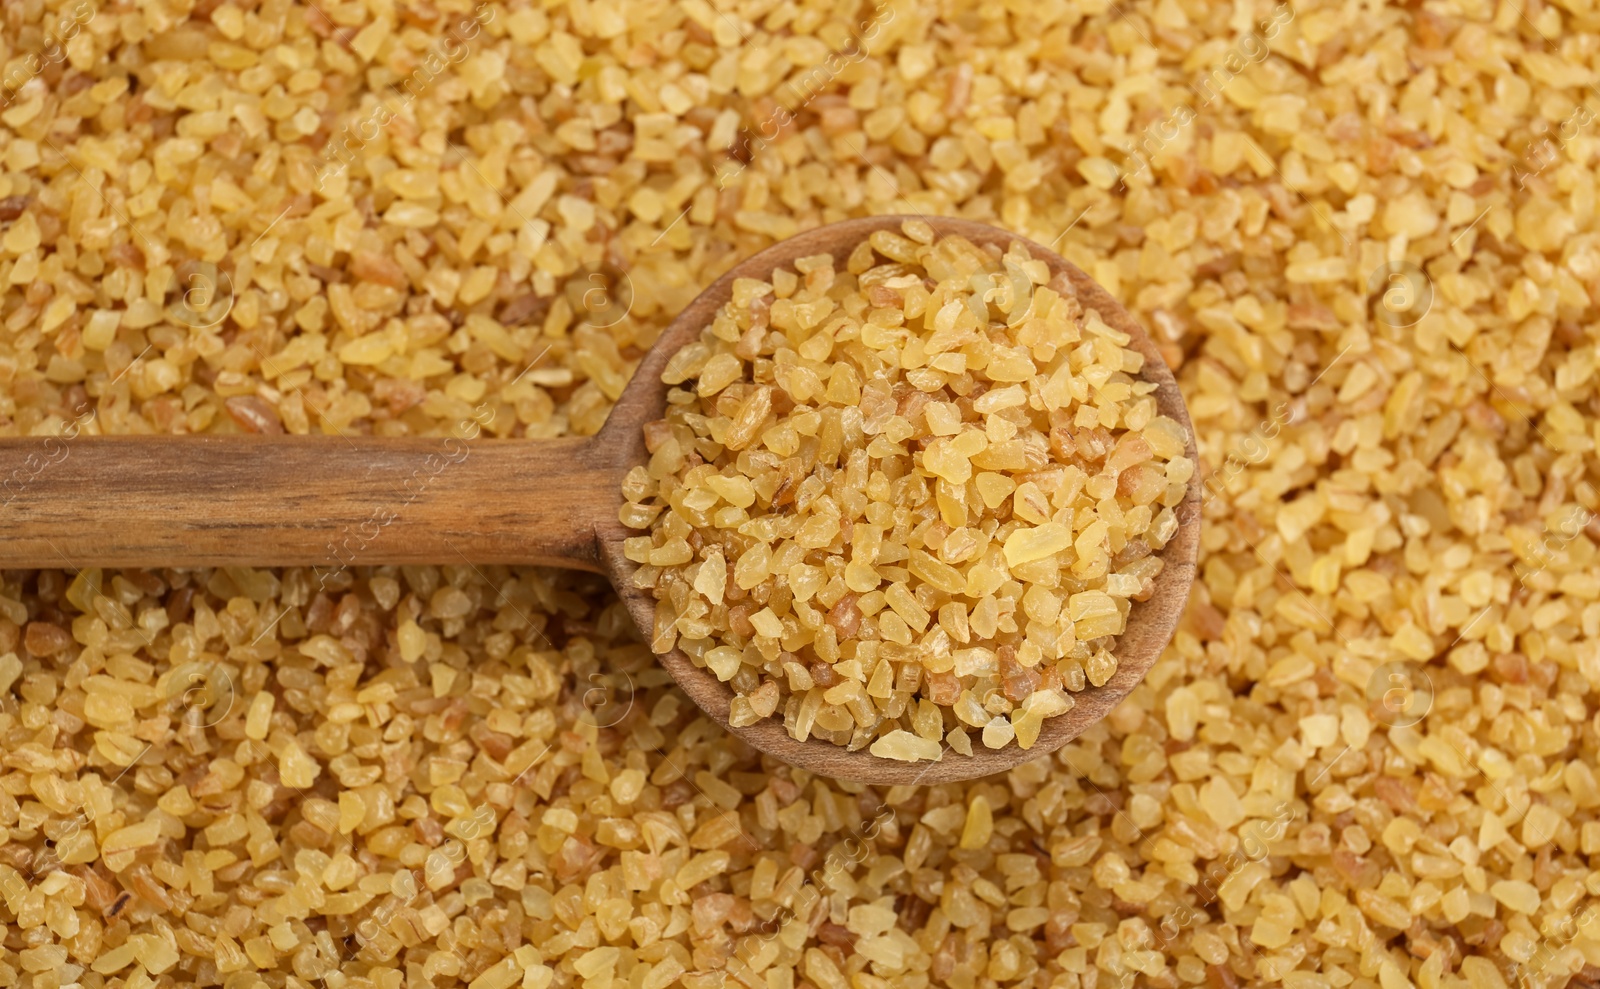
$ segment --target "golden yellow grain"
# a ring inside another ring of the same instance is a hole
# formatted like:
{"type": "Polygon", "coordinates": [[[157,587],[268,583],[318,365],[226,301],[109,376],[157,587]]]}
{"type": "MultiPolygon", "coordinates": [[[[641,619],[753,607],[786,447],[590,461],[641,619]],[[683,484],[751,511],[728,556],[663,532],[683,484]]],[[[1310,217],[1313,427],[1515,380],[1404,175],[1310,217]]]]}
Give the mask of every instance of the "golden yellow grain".
{"type": "Polygon", "coordinates": [[[803,259],[765,281],[741,278],[713,322],[669,363],[668,418],[647,428],[648,485],[633,486],[619,517],[650,534],[625,540],[625,550],[658,601],[656,647],[680,649],[737,691],[729,722],[742,727],[778,712],[796,740],[817,737],[898,760],[940,759],[947,734],[977,727],[986,746],[1034,744],[1044,719],[1071,709],[1070,691],[1104,684],[1115,671],[1114,645],[1133,602],[1150,596],[1184,484],[1194,465],[1165,441],[1182,428],[1155,413],[1151,387],[1133,377],[1143,360],[1021,245],[985,250],[957,236],[934,240],[926,222],[906,221],[900,234],[880,230],[851,255],[845,272],[828,256],[803,259]]]}
{"type": "MultiPolygon", "coordinates": [[[[1594,17],[1589,5],[1080,3],[622,3],[112,5],[47,2],[8,7],[0,95],[0,431],[21,436],[237,431],[522,437],[593,434],[664,322],[718,274],[779,236],[849,215],[967,215],[1052,245],[1128,305],[1177,372],[1197,428],[1207,498],[1200,578],[1175,642],[1127,702],[1052,758],[962,786],[870,788],[793,773],[715,730],[654,666],[610,591],[587,575],[459,566],[340,571],[0,572],[0,984],[23,989],[288,986],[711,989],[1277,985],[1295,989],[1551,989],[1597,981],[1597,709],[1596,275],[1594,17]],[[320,770],[304,793],[285,785],[279,762],[292,741],[320,770]],[[729,857],[696,888],[676,885],[688,862],[713,851],[729,857]],[[980,797],[992,813],[987,844],[960,847],[980,797]],[[111,836],[151,822],[152,843],[101,853],[111,836]],[[210,263],[229,276],[233,307],[209,308],[210,263]],[[213,668],[234,679],[232,691],[188,688],[213,668]],[[261,739],[249,719],[260,695],[275,698],[261,739]]],[[[985,506],[1036,504],[1024,481],[983,469],[970,482],[985,506]]],[[[1000,613],[922,608],[955,641],[994,634],[1000,613]]],[[[967,706],[953,750],[1031,723],[967,706]]],[[[750,509],[756,489],[706,480],[727,505],[750,509]]],[[[932,553],[903,563],[920,580],[952,579],[932,553]]],[[[1157,456],[1177,455],[1176,437],[1145,429],[1157,456]]],[[[885,596],[861,610],[914,625],[885,596]]],[[[758,688],[747,703],[765,717],[779,698],[758,688]]],[[[642,467],[628,498],[653,495],[642,467]]]]}

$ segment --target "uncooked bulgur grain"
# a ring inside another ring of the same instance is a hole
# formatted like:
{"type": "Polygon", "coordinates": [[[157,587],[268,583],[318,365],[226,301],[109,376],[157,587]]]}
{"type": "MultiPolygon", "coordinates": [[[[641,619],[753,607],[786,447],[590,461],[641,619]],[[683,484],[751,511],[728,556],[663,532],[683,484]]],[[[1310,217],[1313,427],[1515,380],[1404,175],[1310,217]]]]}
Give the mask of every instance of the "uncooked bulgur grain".
{"type": "Polygon", "coordinates": [[[737,279],[729,302],[667,364],[668,417],[645,427],[650,463],[629,475],[621,521],[650,533],[624,541],[628,558],[641,565],[633,581],[656,597],[654,650],[679,649],[735,690],[729,721],[739,728],[776,714],[796,741],[816,737],[900,761],[939,760],[948,742],[970,755],[970,732],[988,747],[1033,746],[1046,719],[1072,709],[1071,693],[1106,683],[1116,670],[1115,646],[1132,602],[1149,598],[1191,474],[1182,426],[1157,412],[1153,384],[1138,379],[1144,359],[1023,245],[985,248],[909,219],[900,232],[877,230],[852,251],[842,269],[829,254],[803,258],[763,279],[737,279]]]}
{"type": "Polygon", "coordinates": [[[976,218],[1052,246],[1124,301],[1175,370],[1194,421],[1207,489],[1200,572],[1174,643],[1122,706],[1052,757],[958,786],[866,788],[790,770],[718,730],[663,678],[609,589],[587,575],[486,567],[359,568],[328,579],[297,571],[102,572],[97,595],[61,571],[0,571],[0,987],[106,989],[487,989],[911,989],[1235,989],[1580,989],[1600,982],[1600,611],[1597,436],[1596,20],[1593,3],[1079,2],[677,2],[125,3],[8,3],[0,36],[0,431],[24,437],[271,429],[270,407],[286,433],[464,434],[485,402],[488,437],[593,434],[660,328],[707,283],[779,236],[854,215],[916,213],[976,218]],[[208,262],[232,278],[233,310],[215,327],[177,323],[166,313],[186,294],[202,313],[208,262]],[[289,737],[322,769],[305,795],[282,786],[277,760],[289,737]],[[319,192],[313,164],[354,127],[371,136],[319,192]],[[102,858],[103,839],[146,818],[161,822],[157,842],[102,858]],[[629,315],[584,302],[624,270],[632,283],[629,315]],[[235,703],[187,678],[196,662],[232,671],[235,703]],[[261,693],[274,697],[261,739],[250,716],[261,693]]]}

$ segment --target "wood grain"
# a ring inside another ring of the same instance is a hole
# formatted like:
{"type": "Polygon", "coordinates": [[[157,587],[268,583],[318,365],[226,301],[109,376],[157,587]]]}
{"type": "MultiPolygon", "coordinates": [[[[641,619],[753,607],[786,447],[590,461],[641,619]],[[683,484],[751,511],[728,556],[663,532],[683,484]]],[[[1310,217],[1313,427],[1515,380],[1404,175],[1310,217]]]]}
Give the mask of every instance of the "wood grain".
{"type": "Polygon", "coordinates": [[[9,438],[0,440],[0,558],[7,567],[286,565],[332,568],[375,563],[535,563],[602,571],[596,522],[619,506],[621,473],[592,440],[577,438],[533,442],[276,436],[80,437],[73,439],[9,438]]]}

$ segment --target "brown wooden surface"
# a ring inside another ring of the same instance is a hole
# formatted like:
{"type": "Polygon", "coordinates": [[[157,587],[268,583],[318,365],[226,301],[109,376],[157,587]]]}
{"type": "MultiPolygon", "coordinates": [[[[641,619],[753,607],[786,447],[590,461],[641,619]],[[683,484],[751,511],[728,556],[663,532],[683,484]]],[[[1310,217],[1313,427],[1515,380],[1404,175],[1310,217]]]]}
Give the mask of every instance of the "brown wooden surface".
{"type": "Polygon", "coordinates": [[[622,473],[593,441],[577,438],[535,442],[278,436],[80,437],[71,439],[15,438],[0,439],[0,565],[11,567],[301,565],[327,568],[376,563],[537,563],[601,571],[595,524],[602,513],[615,517],[622,473]]]}
{"type": "MultiPolygon", "coordinates": [[[[1053,752],[1101,719],[1142,680],[1173,634],[1194,577],[1199,544],[1200,484],[1198,470],[1177,512],[1181,530],[1160,555],[1166,563],[1150,599],[1134,605],[1116,651],[1120,668],[1106,685],[1077,693],[1075,709],[1047,722],[1035,745],[1024,751],[1014,743],[993,751],[974,739],[974,755],[967,758],[947,749],[941,762],[913,764],[880,759],[863,750],[853,753],[824,740],[794,741],[776,717],[732,731],[757,748],[787,762],[824,775],[880,784],[931,784],[988,776],[1053,752]]],[[[771,271],[804,256],[831,253],[841,265],[852,249],[876,229],[897,229],[907,216],[883,216],[852,220],[817,228],[779,243],[732,268],[684,310],[647,355],[602,436],[612,432],[613,425],[641,423],[661,416],[665,401],[664,390],[635,387],[646,381],[658,382],[670,355],[694,338],[717,310],[729,300],[735,277],[766,278],[771,271]]],[[[1096,309],[1106,323],[1128,334],[1147,361],[1140,378],[1158,384],[1155,394],[1160,412],[1180,422],[1189,436],[1187,455],[1198,464],[1190,419],[1173,376],[1143,328],[1101,287],[1080,270],[1043,246],[993,227],[961,219],[924,217],[940,235],[958,234],[980,244],[1024,243],[1033,257],[1046,261],[1055,275],[1054,288],[1074,291],[1086,309],[1096,309]]],[[[713,718],[726,727],[733,691],[678,650],[659,657],[686,693],[713,718]]],[[[610,519],[602,522],[602,550],[612,570],[613,580],[646,640],[650,639],[655,601],[630,583],[635,566],[622,556],[620,540],[626,530],[610,519]]],[[[642,461],[642,438],[636,438],[638,455],[642,461]]]]}
{"type": "MultiPolygon", "coordinates": [[[[327,568],[384,563],[541,564],[608,572],[647,641],[653,624],[654,599],[631,585],[636,567],[622,555],[621,540],[632,533],[617,522],[622,475],[646,457],[641,426],[664,412],[665,390],[659,380],[667,360],[728,301],[735,277],[760,277],[803,256],[830,252],[841,262],[871,231],[897,228],[905,217],[874,217],[813,229],[750,258],[721,277],[679,315],[647,355],[598,437],[535,441],[252,436],[0,438],[0,567],[307,565],[327,568]]],[[[1167,561],[1151,600],[1135,604],[1118,646],[1119,670],[1107,685],[1078,693],[1074,710],[1048,722],[1034,747],[987,750],[977,743],[972,758],[948,751],[940,763],[907,765],[818,741],[794,742],[777,718],[730,730],[763,752],[823,775],[885,784],[946,782],[989,775],[1049,754],[1099,720],[1142,679],[1169,640],[1186,602],[1199,545],[1199,473],[1178,511],[1181,531],[1160,555],[1167,561]]],[[[1191,424],[1175,381],[1141,327],[1087,275],[1043,247],[992,227],[958,219],[928,218],[936,231],[1003,246],[1018,240],[1051,266],[1058,290],[1074,290],[1085,306],[1128,335],[1148,360],[1142,378],[1156,383],[1158,408],[1190,431],[1188,455],[1195,458],[1191,424]]],[[[689,697],[726,728],[732,690],[675,650],[660,659],[689,697]]]]}

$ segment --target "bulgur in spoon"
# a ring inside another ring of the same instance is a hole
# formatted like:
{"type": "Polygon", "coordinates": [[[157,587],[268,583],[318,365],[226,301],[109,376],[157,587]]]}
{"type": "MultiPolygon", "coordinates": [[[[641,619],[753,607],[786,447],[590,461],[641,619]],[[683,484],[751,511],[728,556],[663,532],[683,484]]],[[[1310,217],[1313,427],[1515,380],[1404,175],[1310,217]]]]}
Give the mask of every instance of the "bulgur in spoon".
{"type": "Polygon", "coordinates": [[[933,783],[992,774],[1054,750],[1100,719],[1139,682],[1170,638],[1192,582],[1198,545],[1199,483],[1192,430],[1176,384],[1153,344],[1122,307],[1082,272],[1042,246],[972,220],[876,216],[813,229],[763,251],[721,276],[662,333],[596,437],[527,441],[251,436],[141,437],[0,440],[0,466],[29,463],[0,517],[0,552],[11,566],[349,565],[387,563],[533,563],[606,572],[662,664],[705,712],[759,749],[813,772],[877,783],[933,783]]]}

